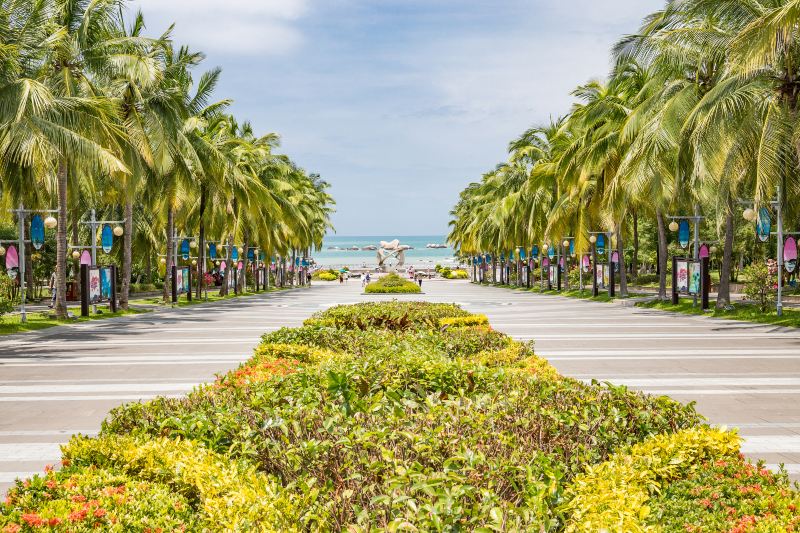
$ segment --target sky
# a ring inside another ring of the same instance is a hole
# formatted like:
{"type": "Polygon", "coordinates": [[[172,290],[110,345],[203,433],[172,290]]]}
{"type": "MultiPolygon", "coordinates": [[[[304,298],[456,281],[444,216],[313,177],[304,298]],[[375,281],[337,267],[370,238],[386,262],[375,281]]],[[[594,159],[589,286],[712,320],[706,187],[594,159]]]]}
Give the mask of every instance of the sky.
{"type": "Polygon", "coordinates": [[[337,204],[333,222],[338,235],[443,235],[460,190],[505,159],[508,142],[530,127],[567,113],[573,100],[569,94],[574,87],[593,78],[603,78],[610,69],[610,47],[624,34],[636,31],[643,17],[663,5],[661,0],[132,0],[132,9],[142,9],[149,33],[160,34],[174,21],[173,39],[207,55],[204,68],[221,67],[223,72],[216,96],[235,100],[230,110],[240,121],[249,120],[258,133],[277,132],[282,140],[280,149],[308,172],[319,173],[329,184],[337,204]]]}

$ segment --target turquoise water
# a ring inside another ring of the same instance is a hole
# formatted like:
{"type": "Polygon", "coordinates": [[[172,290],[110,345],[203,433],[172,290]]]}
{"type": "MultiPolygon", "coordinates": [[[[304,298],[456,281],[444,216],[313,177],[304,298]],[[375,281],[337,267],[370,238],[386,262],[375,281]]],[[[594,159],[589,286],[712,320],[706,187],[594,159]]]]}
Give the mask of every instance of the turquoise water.
{"type": "Polygon", "coordinates": [[[336,266],[348,266],[354,268],[358,268],[364,265],[369,268],[377,266],[376,251],[360,250],[364,247],[370,245],[379,246],[380,241],[391,241],[398,238],[401,245],[407,245],[414,248],[406,251],[405,265],[426,268],[439,264],[451,266],[455,264],[453,249],[449,247],[442,249],[429,249],[425,246],[430,243],[437,244],[446,244],[446,237],[442,235],[425,236],[326,236],[321,252],[313,252],[312,256],[319,265],[331,267],[336,266]],[[350,251],[345,248],[358,246],[359,251],[350,251]],[[334,246],[340,250],[330,250],[334,246]]]}

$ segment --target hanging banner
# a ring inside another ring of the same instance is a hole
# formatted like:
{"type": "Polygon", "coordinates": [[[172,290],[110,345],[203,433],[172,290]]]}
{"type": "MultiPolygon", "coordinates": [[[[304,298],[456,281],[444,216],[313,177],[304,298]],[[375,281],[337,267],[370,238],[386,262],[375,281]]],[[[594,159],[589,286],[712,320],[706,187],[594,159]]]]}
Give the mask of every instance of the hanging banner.
{"type": "Polygon", "coordinates": [[[575,242],[574,240],[570,240],[569,243],[569,254],[570,256],[574,256],[575,254],[575,242]]]}
{"type": "Polygon", "coordinates": [[[591,270],[591,261],[589,256],[588,255],[584,255],[582,259],[582,268],[584,272],[585,273],[589,273],[591,270]]]}
{"type": "Polygon", "coordinates": [[[242,261],[239,261],[237,265],[237,270],[241,271],[243,269],[243,265],[244,266],[242,261]]]}
{"type": "Polygon", "coordinates": [[[110,253],[113,247],[113,230],[109,224],[105,224],[102,228],[101,233],[101,245],[103,250],[106,254],[110,253]]]}
{"type": "Polygon", "coordinates": [[[217,245],[214,243],[210,243],[208,248],[209,256],[212,260],[215,260],[217,256],[217,245]]]}
{"type": "Polygon", "coordinates": [[[614,251],[611,256],[611,261],[614,265],[615,264],[619,263],[619,255],[617,251],[614,251]]]}
{"type": "Polygon", "coordinates": [[[796,270],[797,266],[798,251],[797,246],[797,242],[794,237],[789,236],[785,241],[783,253],[784,257],[784,266],[787,272],[792,273],[796,270]]]}
{"type": "Polygon", "coordinates": [[[710,254],[708,245],[706,244],[702,244],[699,249],[699,258],[708,258],[710,254]]]}
{"type": "Polygon", "coordinates": [[[537,246],[533,246],[532,251],[532,256],[534,257],[538,257],[539,255],[539,247],[537,246]]]}
{"type": "Polygon", "coordinates": [[[678,234],[678,238],[679,244],[682,248],[686,249],[688,247],[690,238],[690,226],[688,220],[681,220],[679,224],[678,234]]]}
{"type": "Polygon", "coordinates": [[[604,234],[598,234],[597,237],[596,244],[596,248],[597,254],[602,256],[605,253],[606,239],[604,234]]]}
{"type": "Polygon", "coordinates": [[[599,289],[602,289],[606,287],[606,280],[607,278],[606,273],[607,269],[606,269],[605,265],[596,265],[595,272],[595,277],[596,283],[599,289]]]}
{"type": "Polygon", "coordinates": [[[265,261],[266,257],[266,256],[265,252],[261,251],[259,255],[261,261],[265,261]]]}
{"type": "Polygon", "coordinates": [[[248,261],[252,261],[251,262],[255,260],[255,249],[251,248],[248,249],[247,257],[248,261]]]}
{"type": "Polygon", "coordinates": [[[91,255],[88,250],[84,250],[81,255],[80,258],[80,264],[83,265],[91,265],[92,263],[91,255]]]}
{"type": "Polygon", "coordinates": [[[761,242],[766,242],[769,240],[771,228],[771,213],[769,209],[765,207],[760,208],[756,225],[756,232],[758,237],[761,242]]]}
{"type": "Polygon", "coordinates": [[[224,275],[224,273],[227,267],[227,265],[225,261],[222,261],[219,267],[219,269],[220,275],[224,275]]]}
{"type": "Polygon", "coordinates": [[[37,250],[41,249],[44,243],[45,233],[43,221],[40,215],[37,214],[32,216],[31,221],[31,240],[33,247],[37,250]]]}
{"type": "Polygon", "coordinates": [[[7,248],[5,259],[5,265],[7,270],[14,269],[19,267],[19,260],[18,253],[16,247],[12,245],[7,248]]]}
{"type": "Polygon", "coordinates": [[[500,256],[500,261],[501,263],[505,263],[505,253],[501,253],[500,256]]]}
{"type": "Polygon", "coordinates": [[[524,261],[526,257],[526,253],[524,248],[519,248],[518,252],[519,256],[520,261],[524,261]]]}
{"type": "Polygon", "coordinates": [[[508,258],[509,262],[513,262],[514,260],[514,252],[512,251],[511,250],[508,254],[508,258]]]}
{"type": "Polygon", "coordinates": [[[93,305],[101,302],[102,298],[101,275],[101,268],[90,268],[88,271],[88,290],[89,288],[88,297],[88,302],[93,305]]]}
{"type": "Polygon", "coordinates": [[[188,239],[183,239],[181,243],[180,248],[181,258],[184,260],[188,260],[190,256],[190,243],[188,239]]]}
{"type": "Polygon", "coordinates": [[[550,264],[550,259],[545,257],[542,261],[542,267],[546,269],[549,268],[550,264]]]}
{"type": "Polygon", "coordinates": [[[234,246],[231,252],[231,259],[234,261],[238,260],[239,256],[238,248],[234,246]]]}
{"type": "Polygon", "coordinates": [[[549,246],[548,249],[548,256],[551,260],[552,259],[555,257],[555,250],[553,246],[549,246]]]}

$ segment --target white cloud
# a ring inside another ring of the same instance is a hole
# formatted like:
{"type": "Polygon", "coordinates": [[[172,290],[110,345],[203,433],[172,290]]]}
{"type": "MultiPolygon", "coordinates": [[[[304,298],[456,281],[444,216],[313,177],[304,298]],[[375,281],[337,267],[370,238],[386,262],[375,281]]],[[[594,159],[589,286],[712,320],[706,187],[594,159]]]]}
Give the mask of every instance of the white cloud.
{"type": "Polygon", "coordinates": [[[303,40],[302,35],[296,26],[297,21],[308,13],[310,0],[134,0],[131,4],[131,9],[141,9],[150,28],[157,32],[172,22],[176,23],[174,37],[177,42],[189,45],[198,50],[220,53],[230,53],[240,55],[275,54],[285,53],[297,47],[303,40]]]}

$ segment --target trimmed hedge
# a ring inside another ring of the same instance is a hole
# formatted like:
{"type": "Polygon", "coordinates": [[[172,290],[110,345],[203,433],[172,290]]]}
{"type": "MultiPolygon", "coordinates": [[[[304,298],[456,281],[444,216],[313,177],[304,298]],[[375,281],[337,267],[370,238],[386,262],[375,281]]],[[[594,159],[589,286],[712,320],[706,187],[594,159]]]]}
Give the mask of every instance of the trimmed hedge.
{"type": "Polygon", "coordinates": [[[0,510],[0,531],[33,531],[41,521],[60,520],[54,530],[79,531],[93,527],[122,530],[330,531],[405,530],[432,531],[642,531],[657,529],[662,522],[682,526],[682,514],[696,523],[735,525],[753,515],[765,527],[792,525],[797,497],[783,475],[771,476],[742,464],[737,435],[705,427],[692,406],[606,384],[587,384],[564,377],[534,353],[533,344],[517,342],[490,328],[485,317],[472,315],[453,305],[406,302],[384,302],[335,307],[313,315],[302,328],[286,328],[266,334],[250,360],[183,398],[160,398],[113,409],[98,438],[76,437],[64,450],[64,469],[17,484],[0,510]],[[722,460],[761,478],[778,503],[765,510],[766,499],[725,493],[718,501],[743,507],[722,523],[723,505],[700,508],[687,496],[737,472],[711,479],[704,473],[722,460]]]}
{"type": "Polygon", "coordinates": [[[365,293],[408,293],[413,294],[422,292],[418,284],[412,281],[405,280],[396,274],[389,274],[379,278],[375,281],[368,284],[365,289],[365,293]]]}

